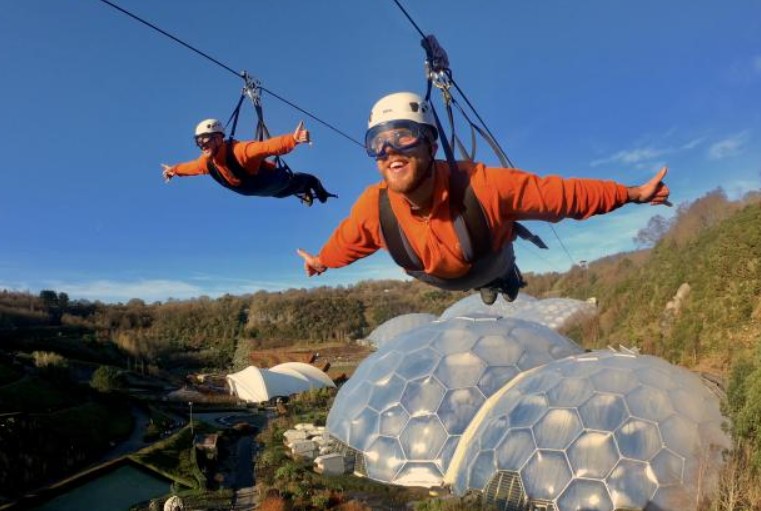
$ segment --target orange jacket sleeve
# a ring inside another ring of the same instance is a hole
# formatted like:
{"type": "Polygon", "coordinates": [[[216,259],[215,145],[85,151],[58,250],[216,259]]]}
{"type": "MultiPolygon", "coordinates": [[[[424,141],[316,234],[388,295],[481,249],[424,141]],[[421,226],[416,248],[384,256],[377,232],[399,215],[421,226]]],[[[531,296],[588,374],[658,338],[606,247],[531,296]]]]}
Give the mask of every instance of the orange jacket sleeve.
{"type": "Polygon", "coordinates": [[[378,201],[378,185],[374,185],[365,190],[353,206],[350,215],[341,222],[324,246],[319,255],[321,262],[329,268],[343,267],[372,254],[384,246],[380,233],[378,201]]]}
{"type": "Polygon", "coordinates": [[[172,169],[177,176],[190,176],[208,174],[207,159],[204,155],[192,161],[177,164],[172,167],[172,169]]]}
{"type": "Polygon", "coordinates": [[[543,177],[516,169],[487,168],[477,165],[473,178],[473,187],[478,197],[497,204],[492,204],[494,221],[498,219],[523,220],[540,220],[554,222],[567,218],[582,220],[594,215],[607,213],[625,204],[629,198],[626,187],[612,181],[551,176],[543,177]],[[488,190],[494,190],[494,194],[487,193],[488,190]]]}
{"type": "Polygon", "coordinates": [[[253,141],[239,142],[234,145],[233,150],[237,161],[251,174],[256,174],[259,170],[265,158],[272,156],[278,156],[288,153],[294,149],[296,144],[292,134],[287,134],[268,139],[263,141],[253,141]]]}

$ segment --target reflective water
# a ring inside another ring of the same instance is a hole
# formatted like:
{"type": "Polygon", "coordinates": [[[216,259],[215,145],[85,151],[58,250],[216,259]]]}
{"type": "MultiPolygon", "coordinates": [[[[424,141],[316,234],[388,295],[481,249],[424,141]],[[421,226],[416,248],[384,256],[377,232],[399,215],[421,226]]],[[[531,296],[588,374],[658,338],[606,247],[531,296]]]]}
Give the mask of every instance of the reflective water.
{"type": "Polygon", "coordinates": [[[131,505],[163,495],[170,493],[170,481],[152,476],[131,466],[124,466],[74,489],[32,509],[34,511],[127,511],[131,505]]]}

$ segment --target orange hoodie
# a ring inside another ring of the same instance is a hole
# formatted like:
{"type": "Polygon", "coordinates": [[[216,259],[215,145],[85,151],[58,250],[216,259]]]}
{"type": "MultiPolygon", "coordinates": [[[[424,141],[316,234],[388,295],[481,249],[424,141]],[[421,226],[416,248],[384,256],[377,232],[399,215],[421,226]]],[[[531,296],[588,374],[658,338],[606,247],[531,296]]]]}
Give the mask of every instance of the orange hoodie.
{"type": "MultiPolygon", "coordinates": [[[[257,174],[262,166],[274,170],[275,166],[264,160],[268,157],[285,154],[293,150],[296,144],[292,134],[287,134],[268,139],[264,141],[234,141],[232,148],[237,161],[252,175],[257,174]]],[[[202,154],[197,160],[177,164],[171,168],[177,176],[190,176],[208,174],[208,157],[202,154]]],[[[226,164],[227,147],[225,143],[213,157],[213,162],[228,183],[234,186],[239,186],[242,182],[235,177],[226,164]]]]}
{"type": "MultiPolygon", "coordinates": [[[[489,168],[480,163],[458,162],[459,168],[465,170],[470,176],[471,187],[482,206],[492,233],[493,245],[495,250],[514,240],[513,221],[524,220],[539,220],[556,222],[564,218],[584,219],[596,214],[607,213],[625,204],[628,196],[626,187],[611,181],[572,178],[564,179],[558,176],[541,177],[517,169],[489,168]]],[[[422,262],[425,273],[446,279],[461,277],[471,266],[464,259],[450,214],[448,188],[450,171],[446,162],[436,161],[433,203],[430,216],[425,218],[415,215],[403,196],[389,190],[388,195],[391,206],[411,246],[422,262]]],[[[330,269],[348,265],[385,247],[379,223],[379,189],[387,185],[383,182],[367,188],[355,203],[348,218],[342,221],[319,253],[320,261],[330,269]]]]}

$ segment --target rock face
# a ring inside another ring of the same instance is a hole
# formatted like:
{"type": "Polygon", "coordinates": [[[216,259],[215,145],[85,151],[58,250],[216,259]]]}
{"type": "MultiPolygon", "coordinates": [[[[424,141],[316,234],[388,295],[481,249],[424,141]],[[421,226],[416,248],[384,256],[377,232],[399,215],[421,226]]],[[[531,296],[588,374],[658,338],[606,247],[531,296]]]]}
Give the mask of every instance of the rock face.
{"type": "Polygon", "coordinates": [[[686,282],[680,285],[675,295],[666,305],[661,318],[661,331],[664,336],[668,336],[671,332],[673,325],[680,314],[685,302],[688,298],[691,292],[691,286],[686,282]]]}

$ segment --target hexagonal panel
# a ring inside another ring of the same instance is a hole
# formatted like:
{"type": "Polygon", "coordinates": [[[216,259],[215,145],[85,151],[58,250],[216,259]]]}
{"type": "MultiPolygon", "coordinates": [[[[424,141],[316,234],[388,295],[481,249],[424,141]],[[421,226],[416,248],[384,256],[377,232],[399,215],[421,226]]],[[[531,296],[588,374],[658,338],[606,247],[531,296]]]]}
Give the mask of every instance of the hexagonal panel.
{"type": "Polygon", "coordinates": [[[462,433],[483,404],[485,399],[479,390],[473,386],[469,388],[451,390],[446,394],[439,408],[438,413],[444,426],[450,435],[459,435],[462,433]]]}
{"type": "Polygon", "coordinates": [[[619,460],[620,456],[613,437],[612,433],[585,431],[569,448],[567,452],[572,471],[576,477],[585,478],[595,478],[602,479],[607,476],[619,460]]]}
{"type": "Polygon", "coordinates": [[[436,463],[430,462],[407,462],[398,473],[392,483],[407,486],[428,486],[434,481],[440,481],[443,475],[436,463]]]}
{"type": "Polygon", "coordinates": [[[613,504],[616,508],[633,509],[644,509],[648,502],[654,494],[657,487],[657,482],[647,463],[625,460],[621,460],[611,473],[606,480],[613,504]]]}
{"type": "Polygon", "coordinates": [[[579,406],[589,399],[594,392],[593,387],[588,379],[572,377],[566,377],[547,392],[548,397],[551,403],[558,406],[569,407],[579,406]]]}
{"type": "Polygon", "coordinates": [[[401,405],[397,405],[388,408],[380,413],[379,434],[386,436],[398,436],[406,425],[409,418],[408,414],[401,405]]]}
{"type": "Polygon", "coordinates": [[[565,510],[576,510],[583,511],[587,510],[602,511],[614,511],[613,503],[604,484],[600,481],[584,480],[573,480],[558,499],[558,509],[565,510]]]}
{"type": "Polygon", "coordinates": [[[511,338],[506,339],[504,335],[487,335],[480,338],[476,343],[473,349],[473,353],[477,355],[482,359],[489,362],[492,366],[506,366],[515,365],[524,353],[524,345],[517,342],[511,338]]]}
{"type": "Polygon", "coordinates": [[[427,346],[421,349],[409,352],[400,363],[395,372],[402,378],[406,380],[415,379],[430,375],[435,367],[441,359],[442,355],[427,346]]]}
{"type": "Polygon", "coordinates": [[[386,353],[378,352],[376,353],[377,357],[374,361],[374,363],[367,373],[365,380],[371,382],[375,382],[385,378],[392,373],[404,357],[403,354],[397,351],[384,352],[386,353]]]}
{"type": "Polygon", "coordinates": [[[433,348],[445,355],[465,352],[469,352],[475,344],[479,337],[472,329],[468,329],[468,321],[457,319],[453,321],[452,326],[448,329],[440,332],[436,337],[432,344],[433,348]]]}
{"type": "Polygon", "coordinates": [[[409,421],[399,437],[402,447],[407,459],[412,460],[431,460],[437,455],[443,446],[448,436],[442,424],[436,415],[428,415],[426,416],[412,417],[409,421]]]}
{"type": "Polygon", "coordinates": [[[562,452],[539,450],[528,461],[521,473],[522,481],[527,494],[530,499],[554,500],[566,487],[570,481],[572,476],[566,457],[562,452]]]}
{"type": "Polygon", "coordinates": [[[375,438],[375,436],[378,432],[378,427],[379,417],[378,412],[366,407],[357,417],[350,422],[349,445],[354,448],[361,451],[365,449],[367,443],[375,438]]]}
{"type": "Polygon", "coordinates": [[[636,460],[648,461],[659,451],[662,446],[662,441],[659,433],[658,428],[655,424],[637,419],[629,419],[616,431],[615,436],[619,450],[623,456],[636,460]]]}
{"type": "Polygon", "coordinates": [[[520,429],[511,429],[501,442],[497,446],[495,450],[496,460],[498,470],[518,471],[522,468],[537,448],[531,430],[526,428],[520,429]]]}
{"type": "Polygon", "coordinates": [[[670,398],[664,391],[648,386],[642,385],[625,396],[626,402],[632,415],[644,419],[652,421],[659,421],[664,419],[674,413],[670,398]]]}
{"type": "Polygon", "coordinates": [[[481,377],[486,367],[486,363],[476,355],[472,353],[458,353],[445,356],[439,363],[434,371],[434,375],[439,379],[446,388],[460,388],[470,386],[475,386],[481,377]]]}
{"type": "Polygon", "coordinates": [[[582,429],[580,420],[575,410],[564,408],[552,408],[534,425],[533,430],[538,448],[557,449],[565,449],[572,441],[578,437],[582,429]]]}
{"type": "Polygon", "coordinates": [[[604,393],[597,393],[591,397],[588,401],[579,407],[579,413],[583,424],[586,428],[604,431],[613,431],[617,429],[629,415],[622,396],[604,393]]]}
{"type": "Polygon", "coordinates": [[[377,437],[368,447],[364,452],[368,477],[378,480],[392,481],[404,463],[405,458],[401,446],[396,438],[386,437],[377,437]]]}
{"type": "Polygon", "coordinates": [[[625,394],[633,390],[638,384],[631,370],[605,367],[601,370],[590,377],[591,382],[596,390],[604,392],[625,394]]]}
{"type": "Polygon", "coordinates": [[[495,470],[494,451],[488,450],[479,452],[474,458],[470,466],[468,484],[472,488],[483,489],[489,481],[495,470]]]}
{"type": "Polygon", "coordinates": [[[398,402],[401,396],[405,386],[405,380],[393,374],[382,379],[378,379],[372,389],[368,405],[376,410],[381,411],[390,404],[398,402]]]}
{"type": "Polygon", "coordinates": [[[439,406],[442,400],[446,390],[439,381],[432,377],[427,377],[422,379],[411,381],[407,384],[400,401],[410,415],[410,416],[425,415],[435,413],[439,406]]]}
{"type": "Polygon", "coordinates": [[[660,424],[660,429],[664,445],[683,457],[693,457],[699,454],[702,439],[697,426],[694,422],[680,415],[674,415],[660,424]]]}
{"type": "Polygon", "coordinates": [[[673,484],[683,483],[684,459],[668,449],[662,449],[650,462],[658,484],[662,486],[673,484]]]}
{"type": "Polygon", "coordinates": [[[510,424],[514,427],[529,427],[534,425],[544,414],[548,408],[548,402],[546,397],[542,394],[531,394],[521,398],[517,405],[512,409],[509,415],[510,424]]]}
{"type": "Polygon", "coordinates": [[[516,366],[491,366],[486,369],[478,383],[478,388],[482,391],[485,396],[489,396],[493,394],[513,379],[520,371],[516,366]]]}

